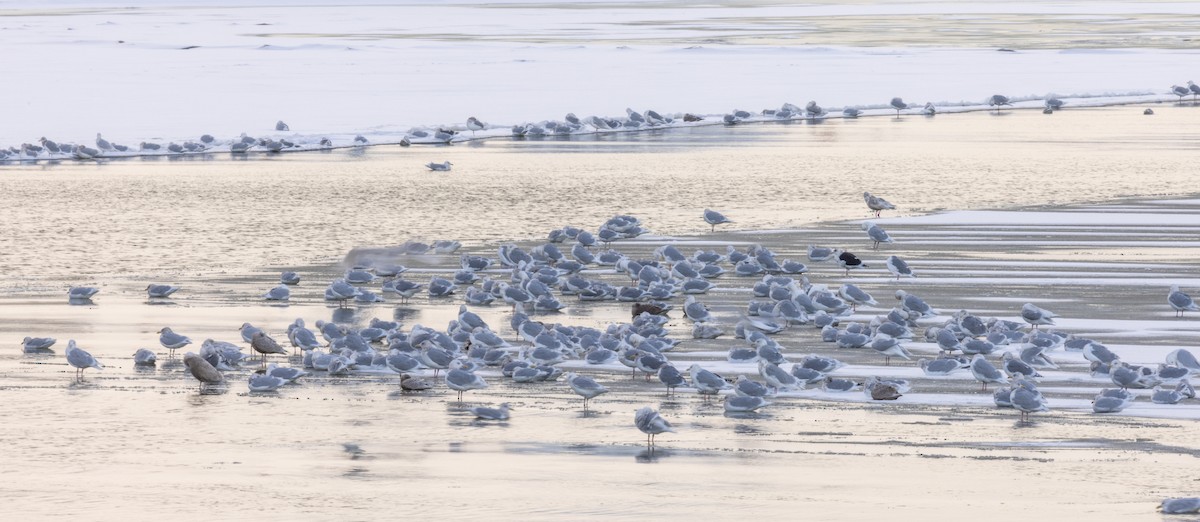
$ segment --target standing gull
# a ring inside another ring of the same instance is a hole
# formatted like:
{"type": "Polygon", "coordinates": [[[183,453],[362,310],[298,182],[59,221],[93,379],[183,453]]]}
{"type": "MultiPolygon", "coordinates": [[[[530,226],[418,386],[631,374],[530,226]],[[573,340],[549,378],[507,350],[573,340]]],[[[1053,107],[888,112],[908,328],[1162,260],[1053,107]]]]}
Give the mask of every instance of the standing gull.
{"type": "Polygon", "coordinates": [[[72,367],[76,368],[76,378],[81,380],[85,369],[90,368],[102,369],[105,367],[88,352],[77,347],[76,343],[73,339],[68,341],[68,345],[66,349],[65,354],[67,361],[72,367]]]}
{"type": "Polygon", "coordinates": [[[254,350],[262,355],[262,363],[265,367],[266,361],[266,355],[273,354],[287,355],[288,351],[282,347],[272,338],[262,331],[259,331],[254,333],[251,339],[251,346],[254,350]]]}
{"type": "Polygon", "coordinates": [[[484,379],[470,371],[465,370],[461,368],[462,364],[462,360],[454,360],[450,365],[450,369],[446,374],[444,379],[447,387],[458,392],[458,402],[462,402],[462,394],[467,391],[486,388],[488,385],[484,379]]]}
{"type": "Polygon", "coordinates": [[[159,338],[160,344],[169,350],[169,354],[173,356],[174,350],[181,348],[192,343],[192,339],[174,332],[168,327],[164,327],[157,333],[161,334],[159,338]]]}
{"type": "Polygon", "coordinates": [[[873,242],[872,249],[878,249],[880,243],[893,243],[894,241],[886,231],[877,225],[870,221],[866,221],[861,224],[861,228],[865,231],[867,235],[873,242]]]}
{"type": "Polygon", "coordinates": [[[721,224],[734,223],[721,213],[710,209],[705,209],[703,215],[705,221],[712,226],[710,231],[715,231],[715,226],[721,224]]]}
{"type": "Polygon", "coordinates": [[[1002,372],[989,362],[980,354],[975,354],[969,367],[972,374],[981,384],[981,390],[986,390],[987,383],[1008,384],[1008,379],[1002,372]]]}
{"type": "Polygon", "coordinates": [[[846,270],[846,275],[848,276],[850,270],[864,268],[868,268],[868,265],[852,253],[843,251],[838,251],[837,259],[840,266],[846,270]]]}
{"type": "Polygon", "coordinates": [[[898,280],[902,277],[916,277],[913,271],[910,267],[907,262],[897,256],[893,255],[884,260],[887,268],[898,280]]]}
{"type": "Polygon", "coordinates": [[[1179,97],[1179,102],[1182,102],[1182,98],[1186,96],[1191,94],[1190,88],[1177,85],[1172,85],[1172,93],[1179,97]]]}
{"type": "Polygon", "coordinates": [[[201,382],[201,388],[206,384],[216,384],[223,381],[223,377],[217,369],[204,359],[192,352],[187,352],[183,358],[183,362],[192,376],[201,382]]]}
{"type": "Polygon", "coordinates": [[[584,399],[584,410],[587,410],[588,399],[589,400],[609,391],[608,389],[598,383],[593,379],[589,377],[579,375],[573,372],[565,374],[565,379],[567,383],[573,391],[584,399]]]}
{"type": "Polygon", "coordinates": [[[880,217],[882,210],[894,210],[896,207],[885,199],[873,195],[869,192],[864,192],[863,195],[865,201],[869,209],[875,212],[875,217],[880,217]]]}
{"type": "Polygon", "coordinates": [[[894,97],[890,102],[891,107],[895,108],[898,118],[901,110],[908,109],[909,105],[903,101],[901,97],[894,97]]]}
{"type": "Polygon", "coordinates": [[[636,411],[634,422],[635,426],[642,432],[647,434],[647,442],[648,446],[654,446],[654,437],[659,434],[666,432],[674,432],[669,422],[660,416],[658,412],[649,407],[644,407],[636,411]]]}
{"type": "Polygon", "coordinates": [[[1181,291],[1179,285],[1175,285],[1170,288],[1167,298],[1169,304],[1176,312],[1176,317],[1182,317],[1184,311],[1200,311],[1200,306],[1197,305],[1189,295],[1181,291]]]}
{"type": "Polygon", "coordinates": [[[1039,308],[1031,303],[1027,303],[1023,305],[1021,312],[1021,317],[1035,329],[1040,325],[1053,325],[1056,323],[1053,320],[1057,315],[1047,310],[1039,308]]]}

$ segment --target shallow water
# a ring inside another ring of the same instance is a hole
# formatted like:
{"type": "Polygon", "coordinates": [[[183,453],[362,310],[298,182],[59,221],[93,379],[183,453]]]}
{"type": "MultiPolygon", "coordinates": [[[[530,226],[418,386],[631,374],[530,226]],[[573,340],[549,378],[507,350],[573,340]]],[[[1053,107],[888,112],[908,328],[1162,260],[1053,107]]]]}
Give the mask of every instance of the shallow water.
{"type": "MultiPolygon", "coordinates": [[[[421,395],[400,394],[394,375],[310,376],[276,394],[246,394],[246,370],[228,373],[229,388],[205,395],[164,352],[156,370],[137,370],[129,357],[140,346],[160,351],[155,332],[165,324],[195,339],[237,340],[242,321],[264,326],[278,338],[296,316],[363,326],[372,316],[442,327],[461,301],[428,299],[337,309],[319,299],[325,283],[342,271],[339,261],[355,245],[395,245],[405,240],[461,239],[467,251],[493,256],[497,242],[535,240],[564,223],[593,228],[613,213],[638,214],[657,235],[697,235],[700,243],[762,242],[793,258],[808,241],[866,249],[856,227],[828,221],[864,218],[863,189],[884,195],[908,215],[943,209],[1010,207],[1188,193],[1197,125],[1192,107],[1163,106],[1150,118],[1134,107],[1061,112],[1048,116],[1032,111],[691,130],[613,139],[529,142],[494,141],[450,148],[382,148],[248,160],[133,161],[6,168],[0,175],[0,220],[10,224],[0,246],[0,335],[13,343],[0,357],[0,417],[10,419],[0,438],[10,449],[0,491],[25,518],[129,519],[158,517],[368,519],[447,514],[469,519],[670,516],[685,512],[876,521],[882,515],[938,520],[1011,518],[1013,510],[1049,517],[1151,520],[1162,496],[1194,495],[1195,421],[1092,416],[1065,408],[1018,423],[1014,411],[963,405],[867,404],[781,396],[759,414],[737,418],[687,392],[666,400],[660,386],[608,369],[593,372],[609,389],[586,414],[563,383],[520,385],[488,373],[489,389],[468,393],[462,405],[442,386],[421,395]],[[661,435],[652,454],[632,424],[633,411],[648,404],[658,408],[680,433],[661,435]],[[61,354],[72,337],[108,366],[75,384],[61,354]],[[283,268],[298,268],[305,280],[285,307],[258,301],[283,268]],[[473,421],[465,407],[506,401],[514,406],[513,420],[498,424],[473,421]],[[725,211],[745,233],[709,234],[699,215],[704,206],[725,211]],[[55,356],[23,355],[16,344],[25,335],[58,337],[55,356]],[[83,282],[103,286],[92,305],[67,305],[65,286],[83,282]],[[148,281],[182,283],[176,298],[152,303],[142,290],[148,281]],[[424,172],[421,163],[449,159],[457,168],[447,175],[424,172]],[[804,227],[788,234],[754,230],[804,227]]],[[[1135,297],[1079,284],[1026,284],[1005,269],[1004,260],[1088,259],[1113,263],[1129,253],[1152,268],[1131,270],[1130,277],[1198,277],[1190,261],[1194,248],[1097,247],[1095,236],[1047,235],[1038,246],[983,242],[988,227],[960,227],[970,247],[928,243],[946,230],[888,225],[899,241],[891,251],[927,261],[925,278],[904,284],[949,310],[967,306],[981,315],[1009,315],[1027,298],[1045,298],[1068,318],[1167,318],[1157,281],[1128,283],[1119,290],[1154,288],[1135,297]],[[997,265],[975,269],[962,261],[993,259],[997,265]]],[[[571,303],[565,312],[543,320],[600,327],[628,318],[628,305],[571,303]]],[[[728,327],[744,307],[746,278],[726,279],[707,301],[728,327]]],[[[1121,267],[1026,267],[1052,279],[1122,270],[1121,267]]],[[[809,327],[780,337],[793,353],[823,350],[809,327]]],[[[975,381],[935,381],[922,390],[974,394],[975,381]]],[[[453,256],[410,257],[409,267],[444,272],[453,256]]],[[[503,335],[510,336],[506,306],[478,310],[503,335]]],[[[840,269],[813,266],[813,281],[837,285],[840,269]]],[[[885,273],[860,281],[870,291],[895,288],[885,273]]],[[[1191,326],[1184,320],[1162,342],[1179,340],[1191,326]]],[[[855,364],[879,365],[863,354],[838,354],[855,364]]],[[[1098,384],[1068,382],[1062,398],[1098,384]]],[[[652,242],[616,245],[647,256],[652,242]]],[[[684,339],[689,326],[675,319],[670,331],[684,339]]],[[[1136,238],[1180,240],[1136,229],[1136,238]]],[[[700,358],[687,343],[677,361],[700,358]]],[[[709,349],[726,349],[736,341],[725,337],[709,349]]]]}

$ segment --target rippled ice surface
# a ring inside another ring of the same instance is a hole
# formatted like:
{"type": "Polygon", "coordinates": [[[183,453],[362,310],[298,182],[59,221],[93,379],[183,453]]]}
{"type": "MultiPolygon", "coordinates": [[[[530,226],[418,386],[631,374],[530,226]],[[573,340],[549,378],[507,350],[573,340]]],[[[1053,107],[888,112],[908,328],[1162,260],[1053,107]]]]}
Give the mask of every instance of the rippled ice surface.
{"type": "MultiPolygon", "coordinates": [[[[296,317],[361,324],[374,316],[442,327],[453,315],[452,305],[428,300],[339,310],[328,308],[318,295],[350,247],[458,238],[473,252],[492,252],[499,241],[540,239],[551,228],[567,224],[594,227],[615,212],[639,215],[658,235],[704,234],[701,208],[721,208],[744,229],[785,228],[864,216],[863,189],[887,196],[906,214],[946,209],[1007,207],[1189,192],[1194,162],[1194,107],[1160,106],[1153,118],[1132,107],[1055,113],[1022,112],[708,129],[592,141],[492,142],[453,148],[382,149],[284,156],[265,160],[124,161],[88,166],[69,164],[4,169],[0,174],[0,272],[6,292],[0,303],[0,333],[12,346],[0,354],[0,417],[8,419],[0,440],[8,449],[0,489],[12,511],[33,518],[374,519],[451,513],[462,518],[664,517],[699,512],[796,518],[961,520],[963,516],[1154,520],[1153,506],[1164,496],[1195,494],[1195,422],[1088,416],[1061,411],[1018,424],[1013,413],[986,408],[832,403],[783,398],[757,416],[731,417],[692,394],[665,400],[659,387],[615,373],[597,376],[610,389],[586,415],[563,384],[522,386],[489,375],[490,389],[469,393],[462,405],[443,387],[421,396],[401,395],[394,376],[313,377],[276,395],[247,396],[244,372],[232,373],[225,393],[199,395],[175,359],[146,372],[134,369],[129,357],[139,346],[159,350],[154,332],[166,324],[194,339],[237,340],[237,326],[248,320],[277,334],[296,317]],[[633,410],[652,404],[677,426],[651,455],[632,424],[633,410]],[[254,297],[272,285],[280,267],[299,268],[307,278],[289,307],[263,305],[254,297]],[[74,384],[61,354],[71,337],[109,366],[74,384]],[[513,420],[499,425],[474,422],[464,408],[505,401],[514,405],[513,420]],[[23,356],[16,342],[26,335],[59,337],[55,356],[23,356]],[[142,289],[148,281],[182,283],[185,289],[167,304],[150,305],[142,289]],[[69,306],[63,293],[74,282],[103,286],[93,306],[69,306]],[[454,161],[452,173],[427,173],[422,162],[454,161]]],[[[623,304],[603,307],[574,306],[552,321],[597,326],[628,318],[623,304]]],[[[501,306],[482,312],[492,325],[507,324],[508,311],[501,306]]],[[[807,235],[771,236],[782,248],[799,248],[807,235]]]]}

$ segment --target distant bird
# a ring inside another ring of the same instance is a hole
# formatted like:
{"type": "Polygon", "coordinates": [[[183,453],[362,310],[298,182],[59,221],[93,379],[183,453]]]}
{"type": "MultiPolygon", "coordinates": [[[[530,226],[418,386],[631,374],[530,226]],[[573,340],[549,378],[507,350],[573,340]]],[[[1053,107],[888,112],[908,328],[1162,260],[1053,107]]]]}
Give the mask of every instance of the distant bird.
{"type": "Polygon", "coordinates": [[[1194,102],[1196,99],[1197,95],[1200,95],[1200,85],[1195,84],[1194,82],[1189,80],[1187,83],[1188,87],[1192,94],[1194,102]]]}
{"type": "Polygon", "coordinates": [[[861,228],[866,232],[868,238],[872,240],[873,244],[872,248],[877,250],[880,243],[893,243],[894,241],[886,231],[877,225],[870,221],[866,221],[861,224],[861,228]]]}
{"type": "Polygon", "coordinates": [[[900,97],[895,97],[890,101],[890,105],[895,109],[898,117],[901,110],[908,109],[909,105],[904,102],[900,97]]]}
{"type": "Polygon", "coordinates": [[[1049,97],[1045,99],[1045,108],[1052,111],[1061,109],[1064,105],[1066,103],[1057,98],[1053,97],[1049,97]]]}
{"type": "Polygon", "coordinates": [[[102,138],[101,133],[96,133],[96,145],[99,150],[104,151],[112,151],[115,149],[110,142],[102,138]]]}
{"type": "Polygon", "coordinates": [[[206,384],[216,384],[222,382],[224,379],[221,373],[212,365],[204,359],[192,352],[187,352],[183,359],[183,363],[194,378],[201,382],[201,387],[206,384]]]}
{"type": "Polygon", "coordinates": [[[1035,329],[1041,325],[1053,325],[1056,323],[1053,320],[1057,315],[1047,310],[1039,308],[1031,303],[1027,303],[1023,305],[1021,312],[1021,317],[1035,329]]]}
{"type": "Polygon", "coordinates": [[[898,280],[902,277],[915,277],[914,272],[904,260],[894,255],[888,257],[885,262],[887,268],[898,280]]]}
{"type": "Polygon", "coordinates": [[[275,130],[278,131],[290,131],[290,127],[284,122],[280,119],[275,125],[275,130]]]}
{"type": "Polygon", "coordinates": [[[149,298],[167,298],[180,289],[179,286],[156,284],[151,284],[146,287],[149,298]]]}
{"type": "Polygon", "coordinates": [[[1189,295],[1181,291],[1179,285],[1171,286],[1167,299],[1170,305],[1176,312],[1176,317],[1182,317],[1184,311],[1200,311],[1200,306],[1197,305],[1189,295]]]}
{"type": "Polygon", "coordinates": [[[1143,112],[1144,115],[1154,115],[1154,111],[1150,108],[1146,108],[1143,112]]]}
{"type": "Polygon", "coordinates": [[[99,288],[89,287],[70,287],[68,294],[69,300],[84,300],[91,299],[95,294],[99,292],[99,288]]]}
{"type": "Polygon", "coordinates": [[[881,211],[884,210],[894,210],[896,207],[885,199],[873,195],[869,192],[864,192],[863,195],[865,201],[869,209],[875,212],[875,217],[880,217],[881,211]]]}
{"type": "Polygon", "coordinates": [[[497,408],[493,408],[481,406],[470,408],[471,413],[475,415],[477,419],[484,420],[490,420],[505,421],[510,418],[510,408],[508,403],[503,403],[497,408]]]}
{"type": "Polygon", "coordinates": [[[608,389],[598,383],[593,379],[589,377],[579,375],[573,372],[570,372],[565,375],[565,380],[575,394],[582,396],[584,400],[584,410],[587,410],[588,400],[595,398],[597,396],[608,392],[608,389]]]}
{"type": "Polygon", "coordinates": [[[475,131],[488,129],[488,125],[485,123],[472,116],[468,118],[466,124],[468,129],[471,130],[474,136],[475,131]]]}
{"type": "Polygon", "coordinates": [[[810,101],[805,107],[805,111],[808,118],[813,119],[821,117],[828,113],[814,101],[810,101]]]}
{"type": "Polygon", "coordinates": [[[850,270],[864,268],[868,268],[868,265],[856,256],[850,252],[840,251],[837,257],[839,265],[846,270],[846,275],[848,276],[850,270]]]}
{"type": "Polygon", "coordinates": [[[160,344],[169,350],[169,354],[173,354],[175,350],[192,343],[192,339],[174,332],[168,327],[164,327],[158,332],[160,335],[159,340],[160,344]]]}
{"type": "Polygon", "coordinates": [[[654,437],[659,434],[666,432],[674,432],[669,422],[663,418],[654,410],[649,407],[644,407],[636,411],[634,421],[635,426],[642,432],[647,434],[647,442],[648,446],[654,446],[654,437]]]}
{"type": "Polygon", "coordinates": [[[68,341],[68,345],[65,352],[65,356],[69,364],[76,369],[76,379],[82,379],[84,370],[88,368],[94,368],[102,370],[105,367],[88,352],[77,347],[76,343],[73,339],[68,341]]]}
{"type": "Polygon", "coordinates": [[[1008,97],[998,94],[994,94],[988,100],[988,105],[994,107],[998,110],[1002,106],[1010,106],[1012,105],[1008,97]]]}
{"type": "Polygon", "coordinates": [[[1172,85],[1172,93],[1179,97],[1179,102],[1182,102],[1182,98],[1188,95],[1192,94],[1190,88],[1177,85],[1172,85]]]}
{"type": "Polygon", "coordinates": [[[721,224],[734,223],[721,213],[710,209],[705,209],[703,215],[705,221],[711,225],[711,231],[715,232],[715,226],[721,224]]]}
{"type": "Polygon", "coordinates": [[[251,347],[257,352],[262,355],[262,363],[265,367],[266,361],[266,356],[272,354],[287,355],[288,351],[282,347],[272,338],[262,331],[254,332],[251,342],[251,347]]]}
{"type": "Polygon", "coordinates": [[[451,171],[452,162],[446,161],[442,163],[434,163],[432,162],[425,165],[430,171],[451,171]]]}

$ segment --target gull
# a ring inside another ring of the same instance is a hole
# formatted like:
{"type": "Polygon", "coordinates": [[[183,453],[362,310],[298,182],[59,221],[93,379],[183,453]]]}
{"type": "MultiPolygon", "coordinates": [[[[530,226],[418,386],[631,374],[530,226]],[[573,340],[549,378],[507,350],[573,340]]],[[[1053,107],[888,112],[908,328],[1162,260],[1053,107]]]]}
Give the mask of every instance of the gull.
{"type": "Polygon", "coordinates": [[[1196,96],[1200,94],[1200,85],[1195,84],[1194,82],[1189,80],[1187,83],[1188,87],[1192,94],[1194,102],[1196,100],[1196,96]]]}
{"type": "Polygon", "coordinates": [[[280,283],[286,285],[296,285],[300,283],[300,275],[293,271],[286,271],[281,273],[280,279],[280,283]]]}
{"type": "Polygon", "coordinates": [[[875,217],[880,217],[881,212],[884,210],[894,210],[896,207],[892,204],[884,199],[873,195],[869,192],[864,192],[863,195],[865,201],[869,209],[875,212],[875,217]]]}
{"type": "Polygon", "coordinates": [[[721,224],[734,223],[725,216],[719,212],[709,209],[705,209],[703,215],[705,221],[711,225],[711,231],[715,231],[715,226],[721,224]]]}
{"type": "Polygon", "coordinates": [[[1170,288],[1167,298],[1169,304],[1176,312],[1176,317],[1182,317],[1184,311],[1200,311],[1200,306],[1197,305],[1189,295],[1181,291],[1179,285],[1175,285],[1170,288]]]}
{"type": "Polygon", "coordinates": [[[1134,401],[1134,396],[1126,390],[1122,389],[1111,389],[1105,388],[1093,399],[1093,411],[1096,413],[1116,413],[1121,411],[1134,401]]]}
{"type": "Polygon", "coordinates": [[[433,384],[429,381],[425,379],[416,377],[408,373],[402,373],[400,377],[400,386],[403,391],[424,391],[432,388],[433,384]]]}
{"type": "Polygon", "coordinates": [[[183,358],[183,362],[192,376],[201,382],[201,388],[206,384],[215,384],[224,381],[222,374],[212,365],[204,359],[192,352],[187,352],[183,358]]]}
{"type": "Polygon", "coordinates": [[[902,277],[915,277],[913,270],[909,266],[907,262],[897,256],[893,255],[886,259],[885,264],[887,268],[898,280],[902,277]]]}
{"type": "Polygon", "coordinates": [[[508,403],[501,403],[499,408],[493,408],[480,406],[471,408],[471,413],[481,420],[490,420],[505,421],[510,418],[510,408],[508,403]]]}
{"type": "Polygon", "coordinates": [[[777,390],[785,390],[801,386],[795,376],[783,370],[776,364],[759,360],[759,373],[767,383],[773,388],[777,390]]]}
{"type": "Polygon", "coordinates": [[[1058,110],[1064,106],[1065,102],[1055,97],[1049,97],[1045,99],[1045,108],[1051,111],[1058,110]]]}
{"type": "Polygon", "coordinates": [[[156,362],[156,355],[152,351],[142,348],[137,350],[133,356],[134,364],[140,366],[153,366],[156,362]]]}
{"type": "Polygon", "coordinates": [[[901,302],[901,307],[910,314],[910,318],[921,317],[934,317],[938,313],[921,298],[902,290],[898,290],[895,294],[896,299],[901,302]]]}
{"type": "Polygon", "coordinates": [[[589,400],[597,396],[608,392],[608,389],[598,383],[593,379],[589,377],[579,375],[573,372],[569,372],[565,376],[566,381],[575,394],[582,396],[584,400],[584,410],[587,410],[588,399],[589,400]]]}
{"type": "Polygon", "coordinates": [[[270,354],[288,355],[287,350],[283,348],[272,338],[261,330],[254,333],[251,342],[251,348],[262,355],[262,364],[266,365],[266,356],[270,354]]]}
{"type": "Polygon", "coordinates": [[[65,354],[67,361],[72,367],[76,368],[76,375],[77,379],[82,379],[84,370],[88,368],[94,368],[102,370],[105,367],[88,352],[77,347],[76,343],[73,339],[68,341],[68,345],[65,354]]]}
{"type": "Polygon", "coordinates": [[[1002,372],[989,362],[980,354],[976,354],[971,361],[970,368],[972,374],[981,384],[981,390],[986,390],[987,383],[1006,384],[1010,381],[1002,372]]]}
{"type": "Polygon", "coordinates": [[[56,343],[56,339],[52,338],[35,338],[26,336],[23,341],[22,344],[24,352],[36,352],[49,349],[53,345],[56,343]]]}
{"type": "Polygon", "coordinates": [[[865,231],[867,235],[873,242],[872,249],[878,249],[880,243],[893,243],[894,241],[886,231],[877,225],[870,221],[866,221],[861,224],[861,228],[865,231]]]}
{"type": "Polygon", "coordinates": [[[1157,510],[1165,514],[1195,514],[1200,513],[1200,497],[1192,497],[1188,498],[1168,498],[1163,500],[1157,510]]]}
{"type": "Polygon", "coordinates": [[[961,359],[955,358],[939,358],[937,359],[922,359],[919,363],[923,373],[927,376],[945,376],[970,366],[961,359]]]}
{"type": "Polygon", "coordinates": [[[151,284],[146,287],[149,298],[167,298],[180,289],[179,286],[155,284],[151,284]]]}
{"type": "Polygon", "coordinates": [[[435,163],[431,162],[425,165],[430,171],[451,171],[452,162],[446,161],[442,163],[435,163]]]}
{"type": "Polygon", "coordinates": [[[989,106],[995,107],[997,111],[1002,106],[1012,106],[1009,98],[1003,95],[997,94],[993,94],[988,100],[989,106]]]}
{"type": "Polygon", "coordinates": [[[343,279],[337,279],[331,283],[324,293],[327,300],[334,300],[339,301],[339,306],[343,306],[347,300],[352,299],[359,295],[360,291],[355,287],[347,282],[343,279]]]}
{"type": "Polygon", "coordinates": [[[893,338],[885,334],[878,333],[872,338],[870,346],[873,350],[885,356],[885,366],[890,365],[890,358],[894,355],[910,361],[911,355],[903,346],[901,340],[893,338]]]}
{"type": "Polygon", "coordinates": [[[868,268],[868,265],[852,253],[843,251],[836,251],[838,253],[837,257],[839,265],[846,270],[846,275],[848,276],[850,270],[864,268],[868,268]]]}
{"type": "MultiPolygon", "coordinates": [[[[263,331],[259,328],[254,326],[247,322],[245,322],[239,329],[241,336],[244,341],[248,343],[252,341],[254,334],[263,331]]],[[[322,323],[318,320],[318,327],[322,323]]]]}
{"type": "Polygon", "coordinates": [[[484,130],[488,128],[488,125],[485,123],[472,116],[467,119],[466,125],[469,130],[471,130],[473,135],[476,131],[480,130],[484,130]]]}
{"type": "Polygon", "coordinates": [[[866,395],[874,400],[895,400],[902,396],[903,393],[901,385],[896,381],[883,380],[875,376],[869,376],[863,385],[863,390],[866,395]]]}
{"type": "Polygon", "coordinates": [[[770,391],[768,387],[762,384],[749,379],[744,375],[740,375],[734,384],[734,393],[739,396],[750,397],[765,397],[770,391]]]}
{"type": "Polygon", "coordinates": [[[1176,349],[1168,354],[1166,357],[1167,364],[1186,368],[1193,373],[1200,373],[1200,361],[1189,351],[1185,349],[1176,349]]]}
{"type": "Polygon", "coordinates": [[[922,110],[922,114],[928,116],[934,116],[937,111],[935,106],[931,102],[927,102],[922,110]]]}
{"type": "Polygon", "coordinates": [[[462,403],[462,394],[467,391],[486,388],[489,386],[483,378],[470,371],[465,370],[461,368],[462,364],[462,360],[455,360],[449,365],[450,369],[446,374],[444,378],[447,387],[458,392],[458,401],[462,403]]]}
{"type": "Polygon", "coordinates": [[[736,413],[753,412],[758,409],[771,404],[762,397],[754,396],[728,396],[724,404],[724,408],[727,413],[736,413]]]}
{"type": "Polygon", "coordinates": [[[810,244],[807,248],[807,255],[810,260],[814,262],[823,262],[834,258],[838,252],[834,249],[826,247],[815,246],[810,244]]]}
{"type": "Polygon", "coordinates": [[[1011,378],[1021,377],[1030,380],[1042,377],[1042,375],[1031,365],[1014,356],[1012,352],[1005,352],[1001,360],[1004,372],[1011,378]]]}
{"type": "Polygon", "coordinates": [[[290,127],[284,122],[280,119],[275,125],[275,130],[278,131],[290,131],[290,127]]]}
{"type": "Polygon", "coordinates": [[[68,294],[69,300],[84,300],[91,299],[95,294],[99,292],[99,288],[89,287],[70,287],[68,294]]]}
{"type": "Polygon", "coordinates": [[[95,142],[98,149],[102,151],[110,151],[114,150],[114,149],[111,143],[103,138],[102,139],[101,133],[97,133],[95,142]]]}
{"type": "Polygon", "coordinates": [[[1021,417],[1022,421],[1027,421],[1030,413],[1049,411],[1046,399],[1035,387],[1030,387],[1028,381],[1019,378],[1015,383],[1012,391],[1009,400],[1013,407],[1021,412],[1021,417]]]}
{"type": "Polygon", "coordinates": [[[696,323],[707,323],[713,320],[712,315],[705,305],[697,301],[692,295],[688,295],[685,300],[684,307],[684,312],[686,317],[696,323]]]}
{"type": "Polygon", "coordinates": [[[254,373],[249,376],[248,387],[251,392],[268,392],[275,391],[289,381],[280,377],[264,374],[254,373]]]}
{"type": "Polygon", "coordinates": [[[273,288],[263,295],[263,299],[271,301],[288,301],[290,297],[290,290],[287,285],[282,284],[273,288]]]}
{"type": "Polygon", "coordinates": [[[859,305],[865,305],[874,306],[879,304],[871,295],[853,284],[845,283],[839,289],[838,294],[846,301],[852,304],[852,309],[859,305]]]}
{"type": "Polygon", "coordinates": [[[634,421],[635,426],[642,432],[647,434],[647,442],[648,446],[653,446],[655,436],[665,432],[674,432],[669,422],[660,416],[656,411],[649,407],[644,407],[636,411],[634,421]]]}
{"type": "Polygon", "coordinates": [[[1172,89],[1172,93],[1179,97],[1179,102],[1182,102],[1182,98],[1192,93],[1189,88],[1177,85],[1173,85],[1171,89],[1172,89]]]}
{"type": "Polygon", "coordinates": [[[899,118],[900,111],[909,108],[909,105],[904,102],[900,97],[895,97],[890,101],[890,105],[896,110],[897,116],[899,118]]]}
{"type": "Polygon", "coordinates": [[[277,364],[272,363],[267,366],[264,374],[276,377],[281,378],[290,383],[294,382],[301,377],[308,375],[308,373],[296,368],[278,366],[277,364]]]}
{"type": "MultiPolygon", "coordinates": [[[[1155,386],[1152,391],[1151,400],[1154,404],[1160,404],[1171,405],[1176,404],[1182,400],[1185,396],[1177,389],[1164,389],[1160,386],[1155,386]]],[[[1184,383],[1180,383],[1182,387],[1184,383]]]]}
{"type": "Polygon", "coordinates": [[[1021,317],[1035,329],[1040,325],[1055,325],[1053,318],[1058,317],[1055,313],[1039,308],[1031,303],[1027,303],[1023,305],[1021,312],[1021,317]]]}
{"type": "Polygon", "coordinates": [[[706,397],[717,394],[722,390],[728,388],[729,384],[722,378],[718,375],[702,368],[697,364],[692,364],[689,370],[693,385],[699,394],[706,397]]]}
{"type": "Polygon", "coordinates": [[[158,332],[160,335],[159,340],[160,344],[169,350],[169,354],[173,355],[174,351],[187,345],[192,343],[191,339],[174,332],[168,327],[164,327],[158,332]]]}
{"type": "Polygon", "coordinates": [[[385,358],[385,364],[387,368],[402,375],[407,372],[415,369],[421,364],[419,360],[405,353],[395,350],[391,350],[385,358]]]}
{"type": "Polygon", "coordinates": [[[668,397],[673,393],[674,388],[687,385],[687,381],[681,372],[671,364],[664,364],[659,368],[658,375],[658,379],[667,387],[668,397]]]}

